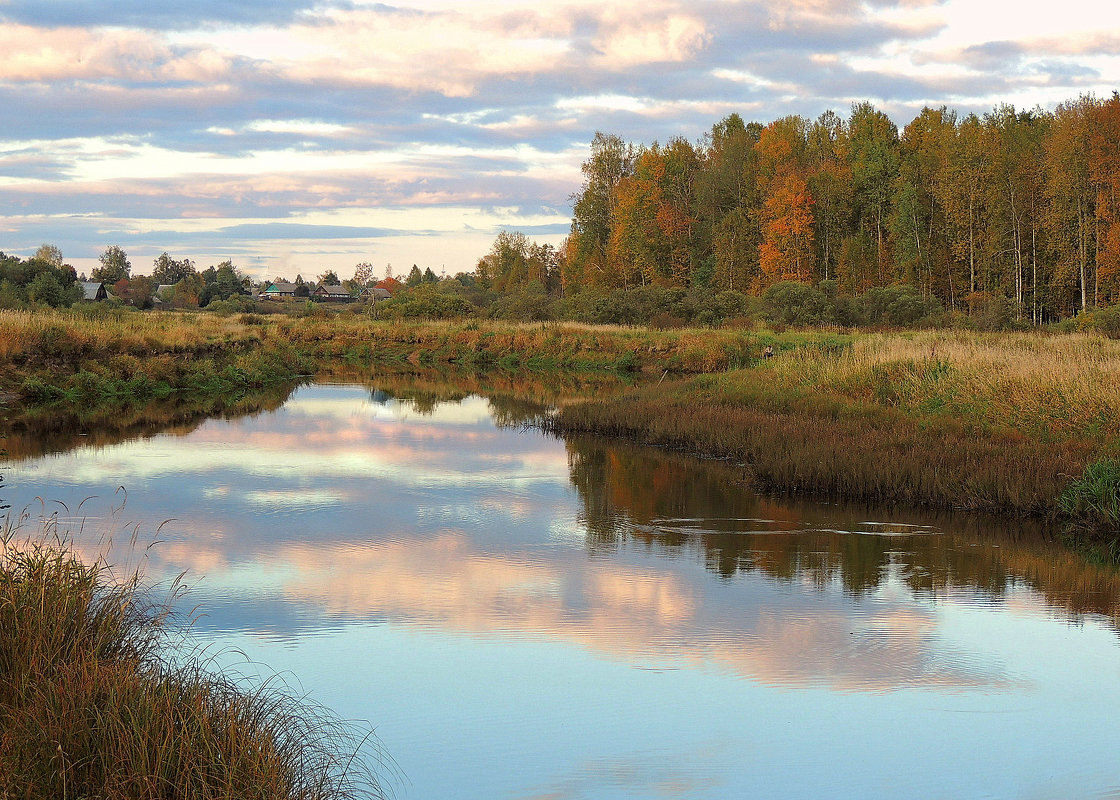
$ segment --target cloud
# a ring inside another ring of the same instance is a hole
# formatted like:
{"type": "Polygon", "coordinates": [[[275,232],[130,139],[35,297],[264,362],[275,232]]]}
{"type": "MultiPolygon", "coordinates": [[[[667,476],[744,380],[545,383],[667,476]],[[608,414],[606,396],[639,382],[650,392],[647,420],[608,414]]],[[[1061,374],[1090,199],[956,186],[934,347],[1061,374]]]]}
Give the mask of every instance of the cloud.
{"type": "MultiPolygon", "coordinates": [[[[762,122],[793,112],[810,117],[869,98],[904,124],[926,103],[983,111],[1002,101],[1050,104],[1089,91],[1111,91],[1101,82],[1120,68],[1113,11],[1098,10],[1095,31],[1075,19],[1056,24],[1028,9],[994,27],[990,10],[959,0],[940,2],[804,0],[789,3],[652,0],[641,5],[573,0],[545,4],[417,0],[398,7],[360,2],[139,3],[11,2],[0,6],[0,100],[6,111],[0,190],[13,238],[81,241],[75,217],[104,216],[114,231],[166,232],[193,246],[204,240],[188,221],[211,216],[216,240],[240,224],[259,225],[275,219],[324,226],[325,241],[346,242],[326,223],[304,219],[310,210],[367,208],[372,219],[355,227],[414,232],[422,244],[431,230],[492,230],[509,222],[558,233],[558,219],[496,218],[495,208],[549,209],[562,218],[580,181],[579,164],[596,129],[648,144],[680,136],[695,140],[729,112],[762,122]],[[411,228],[384,221],[384,208],[416,210],[411,228]],[[419,211],[445,208],[442,223],[419,211]]],[[[469,269],[481,253],[462,253],[456,268],[469,269]]],[[[441,257],[434,243],[414,260],[441,257]]]]}
{"type": "Polygon", "coordinates": [[[15,82],[99,81],[112,80],[126,81],[131,84],[156,83],[161,85],[182,82],[201,84],[219,81],[228,74],[231,64],[229,57],[209,49],[188,49],[171,47],[157,34],[139,30],[92,30],[74,27],[44,28],[6,24],[0,26],[0,44],[6,55],[0,63],[0,81],[15,82]]]}

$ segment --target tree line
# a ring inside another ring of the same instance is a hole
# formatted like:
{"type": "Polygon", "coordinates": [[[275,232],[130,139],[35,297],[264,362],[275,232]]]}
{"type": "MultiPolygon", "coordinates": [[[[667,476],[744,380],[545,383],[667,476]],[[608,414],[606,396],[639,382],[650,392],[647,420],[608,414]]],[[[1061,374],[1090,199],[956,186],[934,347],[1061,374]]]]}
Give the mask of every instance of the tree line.
{"type": "Polygon", "coordinates": [[[813,121],[790,115],[764,125],[733,114],[715,124],[697,145],[678,137],[665,144],[638,145],[598,132],[582,167],[584,182],[575,196],[570,234],[558,252],[520,247],[520,258],[511,258],[508,235],[479,263],[478,276],[495,287],[510,288],[535,282],[564,294],[653,287],[762,295],[779,283],[824,284],[824,295],[862,296],[872,289],[902,285],[953,312],[1001,306],[1012,320],[1041,324],[1120,302],[1120,93],[1103,100],[1088,95],[1059,105],[1053,112],[1002,105],[983,115],[961,116],[945,107],[924,109],[902,130],[869,103],[854,104],[847,119],[829,110],[813,121]]]}

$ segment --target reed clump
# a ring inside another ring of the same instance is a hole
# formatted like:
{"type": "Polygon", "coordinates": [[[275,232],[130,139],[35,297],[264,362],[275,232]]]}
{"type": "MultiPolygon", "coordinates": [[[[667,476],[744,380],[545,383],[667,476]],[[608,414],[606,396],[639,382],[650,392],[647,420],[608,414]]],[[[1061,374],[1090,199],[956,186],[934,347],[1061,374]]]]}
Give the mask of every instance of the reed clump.
{"type": "Polygon", "coordinates": [[[1081,475],[1071,482],[1059,498],[1059,506],[1070,522],[1069,527],[1073,535],[1092,539],[1103,539],[1110,547],[1111,560],[1115,561],[1120,554],[1120,458],[1105,457],[1089,464],[1081,475]]]}
{"type": "Polygon", "coordinates": [[[1090,447],[1081,441],[1047,445],[1011,432],[982,432],[970,425],[946,420],[927,425],[886,409],[857,410],[826,406],[813,411],[792,398],[785,408],[762,408],[704,401],[688,393],[661,396],[646,388],[626,397],[576,403],[563,408],[549,424],[561,433],[583,432],[622,437],[646,443],[747,463],[756,482],[767,489],[882,501],[918,503],[967,509],[1040,514],[1051,508],[1067,479],[1086,460],[1090,447]]]}
{"type": "Polygon", "coordinates": [[[250,688],[209,669],[199,659],[174,656],[166,622],[170,606],[149,601],[137,571],[120,581],[104,562],[84,563],[65,540],[55,537],[18,540],[9,525],[0,541],[0,798],[244,798],[309,800],[383,795],[373,774],[353,756],[362,743],[327,714],[273,686],[250,688]]]}

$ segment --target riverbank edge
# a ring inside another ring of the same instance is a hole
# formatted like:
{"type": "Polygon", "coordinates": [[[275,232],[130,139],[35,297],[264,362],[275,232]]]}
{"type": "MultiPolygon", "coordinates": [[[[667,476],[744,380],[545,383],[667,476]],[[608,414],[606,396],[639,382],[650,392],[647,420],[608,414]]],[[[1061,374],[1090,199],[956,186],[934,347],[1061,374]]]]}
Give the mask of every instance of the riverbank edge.
{"type": "Polygon", "coordinates": [[[1083,442],[1041,443],[1011,431],[984,430],[966,422],[945,419],[917,421],[889,410],[873,409],[856,417],[800,407],[772,408],[726,404],[699,397],[677,386],[656,394],[642,388],[625,397],[590,400],[565,406],[543,424],[554,434],[594,434],[687,453],[695,456],[735,461],[747,467],[755,484],[766,491],[885,503],[898,503],[1015,515],[1054,516],[1070,474],[1089,459],[1092,450],[1083,442]]]}
{"type": "Polygon", "coordinates": [[[125,315],[94,320],[65,312],[0,312],[0,400],[10,408],[59,402],[74,403],[143,401],[166,398],[177,392],[216,395],[282,383],[318,373],[333,363],[361,366],[399,365],[627,373],[652,370],[691,373],[718,371],[737,367],[756,359],[766,345],[843,347],[846,338],[827,334],[790,337],[783,343],[771,332],[737,331],[666,331],[553,323],[543,324],[387,322],[338,315],[326,318],[265,317],[250,314],[216,320],[209,314],[172,313],[138,319],[125,315]]]}

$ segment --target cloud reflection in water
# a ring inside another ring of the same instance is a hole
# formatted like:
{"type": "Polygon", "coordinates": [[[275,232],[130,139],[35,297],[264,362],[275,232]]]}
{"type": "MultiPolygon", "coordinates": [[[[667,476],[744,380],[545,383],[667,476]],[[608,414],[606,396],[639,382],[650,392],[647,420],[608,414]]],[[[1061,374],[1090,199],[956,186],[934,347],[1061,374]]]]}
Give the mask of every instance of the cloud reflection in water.
{"type": "MultiPolygon", "coordinates": [[[[795,507],[774,505],[717,474],[664,457],[578,441],[566,443],[493,425],[487,401],[479,397],[422,407],[355,387],[301,388],[281,410],[249,419],[207,422],[189,437],[160,437],[20,464],[17,482],[47,492],[104,494],[110,484],[131,486],[128,513],[148,525],[174,518],[160,533],[167,541],[150,552],[152,576],[171,576],[185,569],[200,579],[193,599],[209,612],[200,625],[219,630],[254,630],[294,637],[321,627],[375,621],[481,635],[504,634],[560,640],[624,662],[721,670],[773,686],[826,685],[835,689],[878,692],[907,687],[1009,687],[1019,683],[1002,665],[963,652],[939,638],[937,609],[913,579],[932,570],[907,562],[912,535],[936,528],[854,519],[845,530],[911,537],[897,547],[884,538],[860,545],[832,519],[806,520],[795,507]],[[714,583],[712,571],[735,580],[714,583]]],[[[926,562],[943,556],[941,536],[926,536],[926,562]]],[[[1015,594],[1030,607],[1037,600],[1015,594]]]]}

